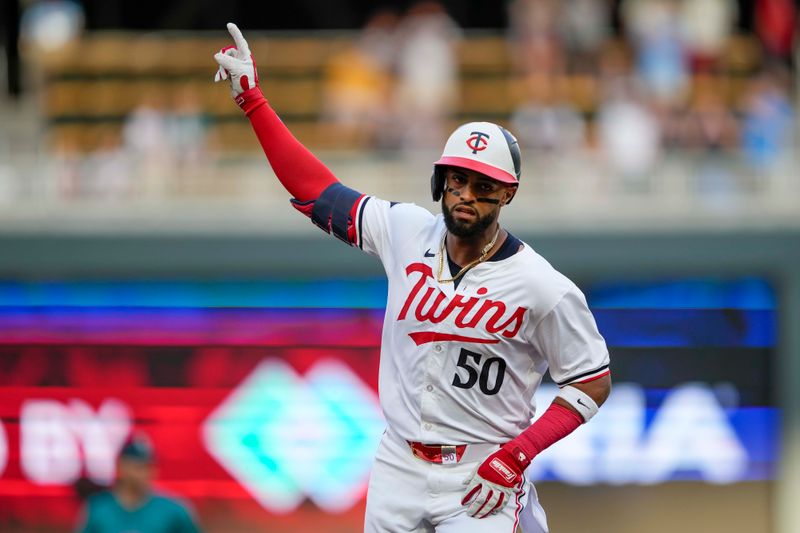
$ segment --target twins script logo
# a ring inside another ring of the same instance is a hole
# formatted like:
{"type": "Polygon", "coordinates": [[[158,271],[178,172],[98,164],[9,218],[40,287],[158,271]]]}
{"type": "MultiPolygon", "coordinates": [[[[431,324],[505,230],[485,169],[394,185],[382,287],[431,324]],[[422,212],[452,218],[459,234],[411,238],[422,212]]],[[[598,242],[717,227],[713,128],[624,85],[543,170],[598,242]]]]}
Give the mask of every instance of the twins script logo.
{"type": "MultiPolygon", "coordinates": [[[[522,325],[527,307],[518,307],[507,316],[507,307],[504,302],[475,297],[467,297],[457,294],[449,302],[444,292],[434,287],[425,288],[427,279],[433,278],[432,269],[427,265],[420,263],[413,263],[406,268],[406,272],[409,277],[416,274],[420,276],[411,290],[396,320],[405,320],[413,306],[414,317],[421,322],[440,323],[456,312],[455,327],[461,329],[476,329],[481,326],[489,335],[499,333],[503,336],[509,338],[516,336],[522,325]]],[[[408,334],[417,345],[439,341],[458,341],[488,344],[500,343],[500,339],[475,337],[448,333],[420,331],[408,334]]],[[[483,296],[488,292],[486,288],[479,288],[476,295],[483,296]]]]}
{"type": "Polygon", "coordinates": [[[488,144],[488,139],[491,137],[487,134],[482,132],[475,131],[470,133],[471,137],[468,138],[466,142],[467,146],[471,149],[473,154],[477,154],[477,152],[485,150],[488,144]]]}

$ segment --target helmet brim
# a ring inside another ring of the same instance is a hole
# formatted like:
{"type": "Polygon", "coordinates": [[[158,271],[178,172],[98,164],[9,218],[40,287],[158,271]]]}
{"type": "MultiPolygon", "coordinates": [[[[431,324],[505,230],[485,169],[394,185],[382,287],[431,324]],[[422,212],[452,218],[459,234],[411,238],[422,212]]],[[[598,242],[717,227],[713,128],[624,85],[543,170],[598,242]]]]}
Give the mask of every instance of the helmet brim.
{"type": "Polygon", "coordinates": [[[445,165],[463,168],[480,173],[494,180],[511,185],[518,185],[519,183],[515,176],[497,167],[478,161],[471,159],[459,157],[448,156],[441,158],[433,164],[436,166],[445,165]]]}

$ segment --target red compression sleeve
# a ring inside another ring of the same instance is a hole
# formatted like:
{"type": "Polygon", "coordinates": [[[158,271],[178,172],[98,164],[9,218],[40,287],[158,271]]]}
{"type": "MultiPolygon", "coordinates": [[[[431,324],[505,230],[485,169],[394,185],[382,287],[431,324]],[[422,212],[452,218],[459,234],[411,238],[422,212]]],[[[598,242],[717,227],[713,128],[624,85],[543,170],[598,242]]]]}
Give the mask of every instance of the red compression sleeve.
{"type": "Polygon", "coordinates": [[[280,182],[295,199],[301,202],[316,200],[327,187],[339,181],[330,170],[296,139],[269,105],[258,87],[254,87],[238,97],[237,102],[247,115],[269,162],[280,182]]]}
{"type": "MultiPolygon", "coordinates": [[[[542,451],[571,433],[581,425],[583,421],[580,415],[561,405],[552,403],[541,417],[522,433],[503,447],[515,452],[518,447],[524,453],[526,460],[523,467],[527,467],[531,460],[542,451]]],[[[520,454],[514,453],[515,458],[520,454]]]]}

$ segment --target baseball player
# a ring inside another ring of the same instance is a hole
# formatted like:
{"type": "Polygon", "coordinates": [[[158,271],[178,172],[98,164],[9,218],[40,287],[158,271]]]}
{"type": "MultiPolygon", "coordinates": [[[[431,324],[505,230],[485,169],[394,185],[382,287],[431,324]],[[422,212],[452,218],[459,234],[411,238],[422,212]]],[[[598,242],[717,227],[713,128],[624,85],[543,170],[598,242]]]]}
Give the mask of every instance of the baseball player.
{"type": "Polygon", "coordinates": [[[155,453],[149,440],[142,434],[134,434],[127,441],[120,452],[117,462],[117,478],[112,488],[92,495],[82,509],[76,533],[197,533],[201,531],[192,511],[183,503],[173,497],[153,490],[153,483],[156,472],[155,453]]]}
{"type": "Polygon", "coordinates": [[[236,45],[224,48],[214,56],[219,66],[215,80],[230,79],[232,96],[249,119],[275,173],[292,197],[291,204],[322,230],[381,259],[388,278],[388,295],[382,336],[379,387],[381,405],[388,425],[374,461],[368,489],[365,523],[366,532],[445,532],[450,533],[515,532],[519,524],[528,533],[547,532],[545,515],[525,471],[536,455],[592,418],[611,390],[607,349],[581,292],[537,253],[498,224],[499,211],[514,198],[520,178],[520,154],[516,139],[499,125],[483,122],[463,124],[447,140],[442,157],[435,163],[430,187],[434,201],[441,201],[441,216],[413,204],[390,202],[349,189],[292,136],[262,95],[254,60],[238,27],[227,25],[236,45]],[[533,395],[547,371],[560,388],[559,396],[533,424],[533,395]]]}

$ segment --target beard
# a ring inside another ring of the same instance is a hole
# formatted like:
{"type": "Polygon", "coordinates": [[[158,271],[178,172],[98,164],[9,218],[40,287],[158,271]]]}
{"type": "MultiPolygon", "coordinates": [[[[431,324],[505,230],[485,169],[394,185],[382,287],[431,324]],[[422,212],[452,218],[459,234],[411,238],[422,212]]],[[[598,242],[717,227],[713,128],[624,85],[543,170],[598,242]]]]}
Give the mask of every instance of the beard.
{"type": "MultiPolygon", "coordinates": [[[[449,210],[442,199],[442,211],[447,231],[460,238],[470,239],[481,235],[496,221],[498,214],[496,211],[491,212],[482,217],[478,216],[474,222],[468,222],[457,220],[453,217],[452,210],[449,210]]],[[[456,204],[453,209],[458,205],[456,204]]]]}

